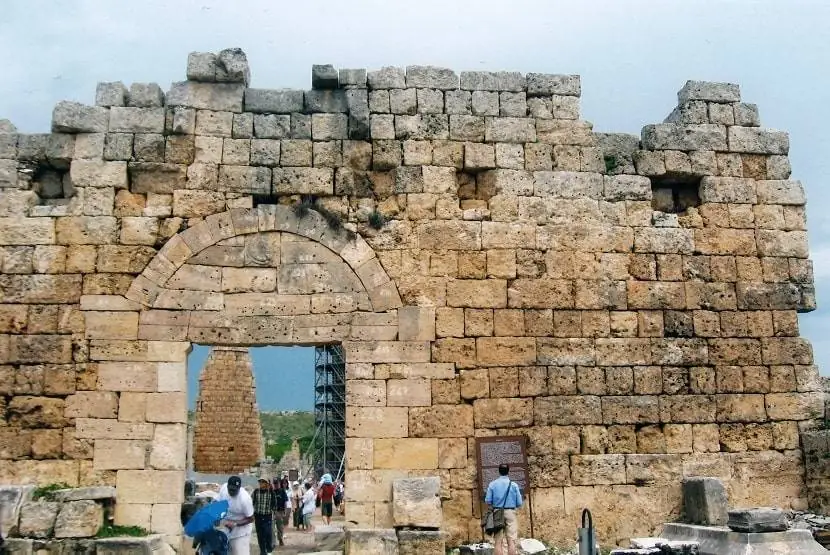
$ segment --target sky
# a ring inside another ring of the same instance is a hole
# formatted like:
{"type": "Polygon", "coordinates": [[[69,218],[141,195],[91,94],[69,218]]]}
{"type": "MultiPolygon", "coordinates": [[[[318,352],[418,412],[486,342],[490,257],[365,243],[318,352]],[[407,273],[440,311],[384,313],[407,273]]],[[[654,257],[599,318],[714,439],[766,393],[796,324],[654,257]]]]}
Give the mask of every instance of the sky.
{"type": "MultiPolygon", "coordinates": [[[[258,347],[250,349],[256,389],[256,399],[259,411],[295,410],[310,411],[314,410],[314,347],[258,347]]],[[[210,351],[209,346],[194,345],[187,362],[188,405],[190,410],[194,410],[199,390],[199,379],[210,351]]]]}
{"type": "Polygon", "coordinates": [[[464,1],[456,0],[309,0],[300,4],[268,0],[143,0],[139,2],[115,2],[111,0],[1,0],[0,54],[4,67],[0,87],[0,118],[9,118],[23,132],[48,132],[52,106],[63,99],[92,104],[98,81],[158,82],[166,91],[172,81],[184,80],[187,54],[191,51],[214,51],[239,46],[248,54],[254,88],[310,88],[311,64],[328,62],[340,68],[379,68],[386,65],[437,65],[460,70],[505,70],[548,73],[579,73],[582,77],[582,115],[597,131],[639,133],[643,125],[662,121],[676,104],[676,93],[688,79],[736,82],[741,85],[743,101],[759,104],[762,126],[789,131],[793,176],[807,187],[811,256],[815,265],[818,311],[800,317],[802,334],[812,341],[821,372],[830,375],[830,334],[826,334],[830,304],[830,192],[823,186],[830,169],[830,72],[830,1],[734,0],[730,1],[626,0],[563,1],[559,0],[464,1]]]}

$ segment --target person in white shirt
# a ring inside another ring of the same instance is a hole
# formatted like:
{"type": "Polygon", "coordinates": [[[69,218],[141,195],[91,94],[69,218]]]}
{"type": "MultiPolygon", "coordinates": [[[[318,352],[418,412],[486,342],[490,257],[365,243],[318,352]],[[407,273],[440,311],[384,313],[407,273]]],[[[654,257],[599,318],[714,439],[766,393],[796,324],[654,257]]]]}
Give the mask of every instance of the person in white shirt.
{"type": "Polygon", "coordinates": [[[250,555],[250,541],[253,527],[254,515],[254,509],[251,496],[241,485],[241,479],[237,476],[231,476],[226,483],[221,486],[218,499],[227,501],[229,505],[227,516],[221,523],[229,529],[228,537],[229,537],[231,555],[250,555]]]}
{"type": "Polygon", "coordinates": [[[311,523],[311,519],[316,507],[316,493],[313,488],[311,483],[307,482],[305,484],[305,491],[302,498],[302,506],[303,522],[307,531],[313,531],[314,527],[311,523]]]}

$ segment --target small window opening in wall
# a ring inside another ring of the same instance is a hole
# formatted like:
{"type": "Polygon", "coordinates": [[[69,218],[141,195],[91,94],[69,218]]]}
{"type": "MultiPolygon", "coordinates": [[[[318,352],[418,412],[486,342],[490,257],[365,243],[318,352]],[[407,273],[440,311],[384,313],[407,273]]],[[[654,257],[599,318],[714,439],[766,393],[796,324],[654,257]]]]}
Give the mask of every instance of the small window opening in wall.
{"type": "Polygon", "coordinates": [[[55,166],[46,161],[32,161],[26,163],[19,171],[22,176],[30,181],[30,187],[40,198],[43,204],[60,204],[63,199],[68,199],[74,196],[75,190],[70,181],[68,169],[55,166]]]}
{"type": "Polygon", "coordinates": [[[699,206],[700,202],[699,191],[701,176],[685,176],[669,175],[669,176],[650,177],[652,190],[652,210],[668,213],[684,213],[688,208],[699,206]]]}
{"type": "Polygon", "coordinates": [[[253,207],[256,207],[260,205],[274,205],[278,204],[279,195],[271,194],[253,194],[253,207]]]}

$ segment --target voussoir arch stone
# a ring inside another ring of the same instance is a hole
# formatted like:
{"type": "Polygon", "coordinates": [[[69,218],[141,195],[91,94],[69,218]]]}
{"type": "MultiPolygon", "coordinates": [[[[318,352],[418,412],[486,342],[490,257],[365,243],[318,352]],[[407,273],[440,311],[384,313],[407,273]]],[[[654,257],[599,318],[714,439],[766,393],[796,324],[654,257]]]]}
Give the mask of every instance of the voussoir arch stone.
{"type": "Polygon", "coordinates": [[[147,308],[151,308],[171,277],[190,259],[204,250],[224,240],[239,236],[263,232],[283,232],[295,234],[323,245],[339,256],[358,277],[368,295],[372,311],[381,312],[398,308],[403,305],[397,288],[380,263],[373,250],[361,236],[341,228],[333,228],[320,213],[311,209],[301,212],[287,206],[277,205],[262,205],[249,209],[234,209],[207,217],[202,221],[170,238],[134,281],[125,296],[147,308]]]}

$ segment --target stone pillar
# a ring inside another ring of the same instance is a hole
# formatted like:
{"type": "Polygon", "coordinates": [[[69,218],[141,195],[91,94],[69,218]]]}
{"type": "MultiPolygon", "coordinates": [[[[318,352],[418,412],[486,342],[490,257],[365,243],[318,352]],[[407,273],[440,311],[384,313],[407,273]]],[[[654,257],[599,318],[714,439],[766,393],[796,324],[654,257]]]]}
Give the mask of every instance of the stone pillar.
{"type": "Polygon", "coordinates": [[[213,347],[200,378],[200,389],[196,407],[193,446],[194,469],[199,472],[210,473],[224,473],[239,472],[254,465],[262,459],[262,435],[256,398],[251,359],[247,348],[213,347]]]}

